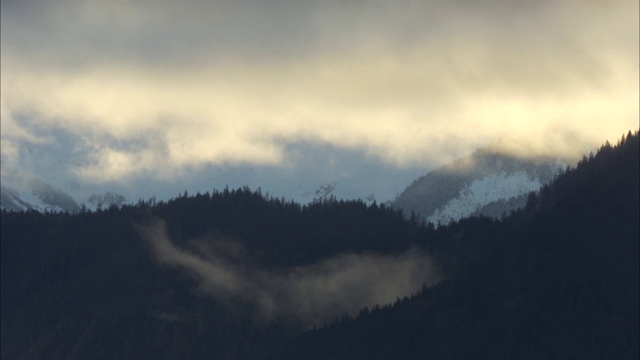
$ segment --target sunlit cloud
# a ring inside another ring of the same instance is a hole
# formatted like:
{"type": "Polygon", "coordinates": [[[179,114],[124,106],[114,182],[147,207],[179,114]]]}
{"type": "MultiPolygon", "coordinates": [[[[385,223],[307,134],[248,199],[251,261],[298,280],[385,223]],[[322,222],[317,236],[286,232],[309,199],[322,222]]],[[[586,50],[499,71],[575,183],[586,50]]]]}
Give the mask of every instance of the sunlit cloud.
{"type": "MultiPolygon", "coordinates": [[[[631,1],[544,2],[518,7],[498,2],[482,3],[459,1],[444,5],[433,2],[354,2],[349,5],[275,2],[280,11],[250,2],[194,3],[195,12],[186,7],[147,8],[91,3],[73,11],[57,9],[32,27],[2,28],[2,157],[10,156],[15,141],[41,141],[34,135],[61,128],[78,136],[87,161],[72,168],[75,174],[89,181],[122,181],[141,175],[168,178],[203,166],[233,163],[279,166],[288,162],[287,143],[312,142],[356,149],[399,167],[441,163],[498,140],[508,149],[527,156],[546,155],[571,156],[638,126],[638,3],[631,1]],[[50,42],[42,45],[35,36],[48,25],[57,30],[44,35],[50,42]],[[15,113],[31,118],[28,124],[20,124],[15,113]],[[77,16],[66,22],[65,15],[77,16]]],[[[24,20],[34,14],[12,3],[16,10],[3,3],[3,12],[7,8],[24,20]]]]}

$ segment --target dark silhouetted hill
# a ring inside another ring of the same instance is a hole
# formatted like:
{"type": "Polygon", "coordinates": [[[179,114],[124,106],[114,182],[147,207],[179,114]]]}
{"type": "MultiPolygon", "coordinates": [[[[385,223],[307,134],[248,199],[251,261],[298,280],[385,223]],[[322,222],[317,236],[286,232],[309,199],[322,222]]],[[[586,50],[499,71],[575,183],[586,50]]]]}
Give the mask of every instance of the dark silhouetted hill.
{"type": "Polygon", "coordinates": [[[451,251],[461,262],[460,272],[456,277],[392,305],[364,311],[354,320],[346,319],[303,335],[288,343],[277,357],[297,359],[474,359],[634,359],[639,357],[639,177],[638,132],[625,136],[615,147],[605,143],[595,155],[583,158],[575,168],[564,173],[537,194],[530,195],[525,209],[498,223],[485,219],[468,219],[441,229],[450,234],[451,251]]]}
{"type": "Polygon", "coordinates": [[[356,201],[339,201],[329,197],[304,206],[269,197],[247,188],[181,196],[166,202],[151,200],[131,204],[104,206],[98,211],[80,210],[77,214],[1,211],[1,273],[0,354],[3,359],[210,359],[513,358],[638,358],[638,217],[638,133],[626,135],[616,146],[606,145],[537,193],[527,196],[526,206],[505,219],[470,218],[436,229],[388,207],[356,201]]]}
{"type": "MultiPolygon", "coordinates": [[[[167,202],[141,201],[133,205],[103,207],[100,211],[83,211],[77,214],[1,211],[1,350],[3,359],[146,359],[259,358],[285,335],[301,331],[308,321],[322,317],[322,313],[295,311],[287,318],[287,295],[294,295],[304,302],[304,296],[286,289],[288,285],[302,287],[313,294],[325,294],[320,287],[325,283],[345,287],[339,283],[361,279],[376,283],[365,272],[367,262],[381,261],[395,270],[393,259],[400,259],[413,248],[426,249],[429,229],[414,221],[406,221],[400,213],[387,207],[352,201],[323,200],[304,206],[278,199],[268,199],[259,192],[243,188],[189,196],[185,194],[167,202]],[[172,246],[170,255],[154,238],[145,237],[149,229],[156,229],[163,223],[172,246]],[[269,318],[265,312],[271,300],[275,301],[280,318],[269,318]],[[219,280],[217,271],[238,279],[231,285],[219,280]],[[212,285],[224,287],[212,295],[202,288],[212,285]],[[351,262],[362,258],[365,262],[353,268],[351,262]],[[352,280],[348,271],[359,271],[352,280]],[[194,274],[202,264],[206,271],[194,274]]],[[[309,299],[307,304],[318,304],[319,299],[309,299]]],[[[421,267],[413,258],[413,266],[421,267]]]]}

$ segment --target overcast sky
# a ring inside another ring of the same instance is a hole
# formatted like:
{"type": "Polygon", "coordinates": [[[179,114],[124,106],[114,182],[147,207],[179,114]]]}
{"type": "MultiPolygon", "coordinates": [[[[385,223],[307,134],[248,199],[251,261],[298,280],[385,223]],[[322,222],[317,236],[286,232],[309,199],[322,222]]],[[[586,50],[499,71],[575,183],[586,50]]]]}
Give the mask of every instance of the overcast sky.
{"type": "Polygon", "coordinates": [[[74,188],[128,189],[129,194],[194,189],[225,184],[262,186],[273,193],[292,196],[291,189],[309,190],[327,182],[340,182],[339,187],[383,192],[383,197],[391,197],[428,169],[498,140],[521,155],[573,155],[638,128],[639,28],[637,0],[480,0],[327,0],[224,0],[142,1],[1,0],[1,151],[3,176],[21,171],[74,188]]]}

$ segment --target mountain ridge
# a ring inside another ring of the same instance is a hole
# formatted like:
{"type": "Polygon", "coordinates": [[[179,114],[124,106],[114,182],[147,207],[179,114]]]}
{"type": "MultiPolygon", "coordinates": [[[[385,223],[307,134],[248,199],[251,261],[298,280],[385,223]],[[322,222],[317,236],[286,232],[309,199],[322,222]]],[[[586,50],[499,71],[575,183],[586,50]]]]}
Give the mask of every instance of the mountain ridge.
{"type": "Polygon", "coordinates": [[[607,145],[526,198],[525,207],[502,219],[467,218],[434,228],[384,205],[327,198],[305,205],[268,197],[247,188],[183,195],[167,201],[145,201],[77,213],[0,212],[1,282],[0,350],[2,358],[95,359],[122,358],[338,359],[413,358],[637,358],[639,329],[638,230],[638,132],[634,132],[614,146],[607,145]],[[310,317],[295,317],[308,309],[310,317]],[[272,317],[259,316],[272,308],[272,317]],[[327,315],[318,314],[316,309],[328,309],[327,315]],[[424,275],[438,275],[431,283],[424,275]]]}
{"type": "Polygon", "coordinates": [[[286,344],[274,358],[338,359],[433,358],[510,358],[529,359],[548,358],[621,359],[638,358],[640,333],[639,222],[639,139],[637,131],[622,138],[615,147],[606,142],[595,155],[585,156],[575,167],[564,172],[538,192],[529,195],[525,207],[498,221],[485,218],[467,218],[440,228],[453,252],[459,254],[463,264],[455,277],[429,288],[408,299],[400,299],[395,304],[364,311],[355,319],[343,319],[325,327],[310,331],[286,344]]]}
{"type": "Polygon", "coordinates": [[[123,195],[109,191],[94,194],[88,197],[85,202],[78,203],[69,193],[46,182],[34,176],[24,175],[15,179],[10,176],[5,180],[12,184],[19,184],[19,186],[6,185],[2,184],[0,187],[0,209],[11,211],[28,211],[33,210],[43,212],[67,212],[72,214],[77,213],[83,210],[96,210],[98,207],[121,206],[125,204],[127,200],[123,195]]]}
{"type": "Polygon", "coordinates": [[[469,216],[482,215],[493,217],[498,217],[524,206],[524,199],[529,192],[537,190],[554,178],[567,165],[559,158],[522,158],[492,149],[479,149],[467,157],[459,159],[435,169],[415,180],[393,201],[392,206],[402,210],[407,214],[413,214],[436,225],[449,223],[469,216]]]}

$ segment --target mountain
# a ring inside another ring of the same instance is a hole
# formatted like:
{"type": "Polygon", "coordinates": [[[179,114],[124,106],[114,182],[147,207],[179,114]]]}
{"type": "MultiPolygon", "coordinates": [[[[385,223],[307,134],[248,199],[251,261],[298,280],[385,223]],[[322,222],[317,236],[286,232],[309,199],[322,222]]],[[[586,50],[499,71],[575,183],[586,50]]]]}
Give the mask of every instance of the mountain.
{"type": "Polygon", "coordinates": [[[2,212],[1,225],[1,356],[8,359],[45,358],[49,359],[206,358],[259,358],[273,351],[272,346],[312,325],[321,324],[343,314],[356,315],[360,307],[392,302],[397,295],[406,296],[416,291],[425,283],[434,283],[440,280],[439,262],[446,262],[426,253],[425,239],[431,231],[417,223],[406,221],[400,213],[386,207],[355,201],[320,200],[305,206],[263,196],[260,192],[245,188],[179,197],[165,202],[152,200],[76,213],[2,212]]]}
{"type": "Polygon", "coordinates": [[[0,356],[4,359],[206,359],[288,359],[559,358],[639,358],[640,333],[639,222],[639,137],[637,132],[624,137],[615,147],[608,144],[528,197],[525,207],[504,218],[468,218],[435,228],[384,205],[326,198],[304,205],[269,197],[246,188],[185,195],[166,201],[148,201],[77,212],[0,212],[0,356]]]}
{"type": "Polygon", "coordinates": [[[525,205],[528,193],[539,189],[554,178],[567,165],[558,159],[552,158],[521,158],[491,149],[481,149],[468,156],[436,169],[417,179],[400,194],[391,205],[395,208],[402,209],[405,214],[414,214],[434,224],[446,224],[469,216],[482,215],[497,218],[514,210],[521,208],[525,205]]]}
{"type": "Polygon", "coordinates": [[[304,193],[303,197],[312,199],[312,202],[316,201],[320,201],[324,199],[328,199],[334,196],[335,198],[334,192],[337,186],[337,182],[333,182],[331,183],[323,184],[313,192],[309,191],[304,193]]]}
{"type": "Polygon", "coordinates": [[[73,213],[79,211],[80,207],[70,195],[63,191],[35,177],[27,177],[18,182],[19,186],[6,186],[4,185],[0,186],[0,208],[8,210],[19,211],[26,210],[49,211],[60,211],[73,213]]]}
{"type": "Polygon", "coordinates": [[[0,187],[0,209],[11,211],[22,211],[33,210],[43,212],[62,212],[77,213],[83,209],[88,210],[95,210],[98,208],[113,206],[119,207],[125,204],[127,200],[123,195],[109,191],[91,195],[80,206],[73,197],[65,191],[45,182],[38,178],[33,176],[23,174],[22,176],[7,176],[2,180],[12,185],[6,185],[2,184],[0,187]]]}
{"type": "Polygon", "coordinates": [[[127,200],[125,196],[120,194],[114,193],[110,191],[100,194],[94,194],[90,196],[87,200],[88,204],[93,208],[115,206],[120,207],[124,205],[127,200]]]}
{"type": "Polygon", "coordinates": [[[635,359],[639,357],[640,334],[639,197],[639,138],[637,133],[625,136],[614,148],[608,142],[594,155],[582,159],[575,168],[564,172],[538,192],[530,195],[524,208],[499,221],[483,218],[469,218],[448,226],[438,227],[433,247],[449,246],[449,253],[459,261],[456,275],[409,298],[399,300],[392,305],[365,309],[354,319],[345,318],[323,327],[309,331],[287,342],[273,358],[284,359],[385,359],[392,358],[415,359],[461,359],[478,358],[501,359],[635,359]]]}
{"type": "Polygon", "coordinates": [[[36,207],[22,200],[18,191],[10,187],[0,186],[0,207],[7,210],[12,211],[22,211],[31,209],[36,207]]]}

